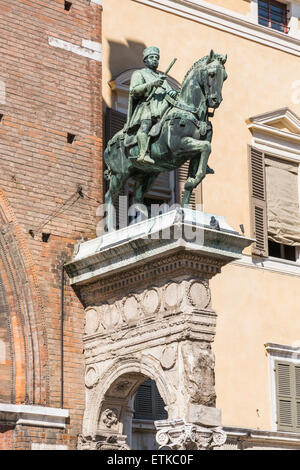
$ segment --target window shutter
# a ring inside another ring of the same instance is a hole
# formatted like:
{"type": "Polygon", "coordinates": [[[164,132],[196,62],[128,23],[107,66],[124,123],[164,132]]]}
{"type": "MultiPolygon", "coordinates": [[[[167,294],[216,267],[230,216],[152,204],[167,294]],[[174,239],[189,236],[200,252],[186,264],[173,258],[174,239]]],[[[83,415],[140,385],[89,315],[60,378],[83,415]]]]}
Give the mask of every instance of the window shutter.
{"type": "MultiPolygon", "coordinates": [[[[105,129],[105,133],[106,145],[111,138],[118,132],[123,128],[126,123],[127,117],[125,114],[110,108],[106,108],[106,112],[105,129]]],[[[122,198],[122,203],[120,207],[120,202],[119,197],[128,195],[128,191],[125,186],[120,193],[118,198],[115,202],[114,205],[116,212],[116,228],[127,226],[127,224],[128,200],[126,205],[123,200],[122,198]]],[[[108,188],[107,182],[105,188],[106,192],[108,188]]]]}
{"type": "Polygon", "coordinates": [[[296,399],[296,427],[299,433],[300,427],[300,366],[295,366],[295,379],[296,399]]]}
{"type": "MultiPolygon", "coordinates": [[[[188,176],[189,165],[189,161],[186,161],[181,167],[176,170],[176,203],[181,204],[184,191],[184,186],[188,176]]],[[[189,205],[191,209],[196,210],[197,205],[202,205],[202,184],[200,184],[192,193],[190,200],[190,204],[189,205]]]]}
{"type": "Polygon", "coordinates": [[[110,139],[119,131],[123,128],[126,122],[127,118],[125,114],[110,108],[107,108],[106,111],[105,127],[105,131],[106,145],[110,139]]]}
{"type": "Polygon", "coordinates": [[[276,381],[277,411],[278,430],[299,432],[300,428],[300,367],[290,363],[276,361],[276,367],[275,365],[276,381]]]}
{"type": "Polygon", "coordinates": [[[157,420],[167,419],[167,413],[165,409],[164,410],[165,405],[160,395],[155,382],[149,379],[142,384],[140,386],[137,391],[134,404],[135,411],[134,418],[139,419],[145,419],[154,421],[157,420]]]}
{"type": "Polygon", "coordinates": [[[167,419],[167,413],[165,409],[165,405],[163,400],[159,393],[159,392],[155,383],[154,381],[154,407],[154,420],[160,420],[167,419]]]}
{"type": "Polygon", "coordinates": [[[134,414],[134,418],[139,419],[145,419],[152,420],[153,413],[152,402],[152,389],[151,382],[152,381],[148,380],[141,384],[137,391],[134,404],[135,411],[134,414]]]}
{"type": "Polygon", "coordinates": [[[248,148],[249,158],[249,164],[251,199],[251,224],[254,237],[256,241],[253,247],[253,254],[260,256],[267,257],[268,253],[267,217],[266,190],[265,170],[264,159],[264,153],[249,146],[248,148]]]}

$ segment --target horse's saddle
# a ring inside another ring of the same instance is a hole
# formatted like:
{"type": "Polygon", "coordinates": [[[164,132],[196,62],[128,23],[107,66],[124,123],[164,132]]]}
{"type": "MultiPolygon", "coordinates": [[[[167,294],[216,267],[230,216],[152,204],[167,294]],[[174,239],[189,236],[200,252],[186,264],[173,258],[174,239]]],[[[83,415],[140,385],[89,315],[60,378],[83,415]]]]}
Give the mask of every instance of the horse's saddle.
{"type": "MultiPolygon", "coordinates": [[[[124,143],[124,145],[126,148],[131,147],[137,144],[137,139],[136,134],[130,134],[132,135],[125,134],[124,143]]],[[[163,122],[163,120],[160,120],[160,121],[153,125],[148,134],[151,137],[156,137],[160,134],[163,122]]]]}

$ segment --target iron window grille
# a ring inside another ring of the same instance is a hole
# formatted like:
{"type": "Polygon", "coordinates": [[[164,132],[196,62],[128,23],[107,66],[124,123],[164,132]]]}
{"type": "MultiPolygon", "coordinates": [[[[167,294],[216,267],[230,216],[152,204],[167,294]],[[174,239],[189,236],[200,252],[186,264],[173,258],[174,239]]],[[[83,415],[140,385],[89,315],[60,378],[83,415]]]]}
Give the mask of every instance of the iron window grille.
{"type": "Polygon", "coordinates": [[[279,2],[275,0],[258,0],[258,20],[259,24],[273,29],[284,33],[288,34],[289,30],[288,23],[288,12],[287,5],[279,2]]]}

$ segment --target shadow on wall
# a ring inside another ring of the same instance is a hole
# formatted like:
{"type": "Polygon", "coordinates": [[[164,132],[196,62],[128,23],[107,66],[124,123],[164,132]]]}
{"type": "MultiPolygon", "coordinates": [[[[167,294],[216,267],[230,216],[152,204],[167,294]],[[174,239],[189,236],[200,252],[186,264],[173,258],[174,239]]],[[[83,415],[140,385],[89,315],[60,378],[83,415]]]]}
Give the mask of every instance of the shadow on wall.
{"type": "Polygon", "coordinates": [[[127,45],[117,42],[109,41],[109,68],[111,75],[110,79],[114,78],[126,70],[134,68],[139,68],[143,67],[143,50],[148,46],[144,43],[134,41],[130,40],[127,40],[127,45]]]}

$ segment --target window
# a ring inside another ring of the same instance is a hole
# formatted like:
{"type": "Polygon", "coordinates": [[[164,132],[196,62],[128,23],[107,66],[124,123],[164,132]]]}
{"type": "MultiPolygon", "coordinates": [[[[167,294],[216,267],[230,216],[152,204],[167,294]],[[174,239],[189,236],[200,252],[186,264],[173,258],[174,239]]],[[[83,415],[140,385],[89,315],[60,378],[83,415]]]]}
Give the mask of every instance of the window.
{"type": "Polygon", "coordinates": [[[138,389],[135,397],[134,406],[135,411],[134,414],[134,418],[136,419],[153,420],[151,421],[167,419],[168,417],[166,410],[164,408],[165,405],[160,395],[156,385],[153,380],[148,379],[140,385],[138,389]]]}
{"type": "Polygon", "coordinates": [[[287,25],[288,25],[287,12],[287,6],[284,4],[274,0],[258,0],[258,20],[259,24],[276,30],[281,32],[288,33],[289,29],[287,25]]]}
{"type": "Polygon", "coordinates": [[[277,422],[278,430],[300,432],[300,365],[296,365],[288,362],[279,361],[275,361],[276,392],[276,396],[277,422]]]}
{"type": "Polygon", "coordinates": [[[266,343],[265,348],[269,355],[269,360],[271,388],[271,409],[272,431],[300,432],[300,344],[298,340],[291,346],[273,343],[266,343]]]}
{"type": "Polygon", "coordinates": [[[277,157],[252,147],[250,147],[249,155],[250,159],[251,189],[252,221],[252,229],[256,242],[253,248],[253,254],[266,257],[268,256],[296,262],[298,257],[300,242],[300,218],[298,184],[298,171],[299,163],[277,157]]]}

